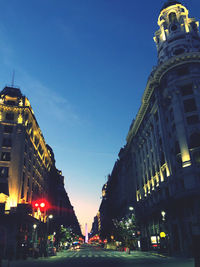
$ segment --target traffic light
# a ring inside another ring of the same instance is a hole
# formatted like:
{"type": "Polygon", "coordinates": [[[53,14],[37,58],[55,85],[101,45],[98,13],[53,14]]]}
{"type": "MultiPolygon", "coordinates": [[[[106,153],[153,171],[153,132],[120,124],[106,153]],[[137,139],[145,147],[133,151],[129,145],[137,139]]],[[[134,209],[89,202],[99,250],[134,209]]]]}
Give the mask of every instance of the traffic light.
{"type": "Polygon", "coordinates": [[[40,212],[44,214],[47,210],[49,207],[49,206],[48,202],[44,199],[42,199],[32,202],[33,211],[36,212],[40,211],[40,212]]]}

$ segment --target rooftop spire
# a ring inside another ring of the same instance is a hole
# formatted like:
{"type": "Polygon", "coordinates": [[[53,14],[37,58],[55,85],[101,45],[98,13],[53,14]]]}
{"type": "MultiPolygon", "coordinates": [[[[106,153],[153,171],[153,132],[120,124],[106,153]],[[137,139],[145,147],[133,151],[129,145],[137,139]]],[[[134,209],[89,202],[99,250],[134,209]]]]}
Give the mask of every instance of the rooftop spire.
{"type": "Polygon", "coordinates": [[[15,70],[13,70],[12,79],[11,87],[14,87],[14,83],[15,75],[15,70]]]}

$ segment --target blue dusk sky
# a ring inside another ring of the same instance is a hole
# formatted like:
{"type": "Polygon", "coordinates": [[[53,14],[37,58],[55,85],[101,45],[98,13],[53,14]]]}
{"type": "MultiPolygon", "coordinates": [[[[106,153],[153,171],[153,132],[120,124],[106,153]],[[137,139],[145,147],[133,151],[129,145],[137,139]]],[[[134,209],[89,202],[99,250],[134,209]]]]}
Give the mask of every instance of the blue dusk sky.
{"type": "MultiPolygon", "coordinates": [[[[165,0],[141,1],[125,0],[0,0],[0,81],[1,89],[11,84],[13,70],[15,70],[15,83],[29,99],[45,139],[55,152],[56,167],[61,170],[65,178],[65,187],[80,223],[83,231],[86,222],[90,231],[93,219],[97,212],[101,201],[101,190],[117,159],[120,148],[125,145],[129,127],[139,108],[148,77],[152,69],[157,63],[157,56],[156,47],[153,40],[154,32],[158,29],[157,22],[160,10],[165,0]]],[[[200,20],[200,0],[195,0],[181,1],[189,8],[190,16],[200,20]]]]}

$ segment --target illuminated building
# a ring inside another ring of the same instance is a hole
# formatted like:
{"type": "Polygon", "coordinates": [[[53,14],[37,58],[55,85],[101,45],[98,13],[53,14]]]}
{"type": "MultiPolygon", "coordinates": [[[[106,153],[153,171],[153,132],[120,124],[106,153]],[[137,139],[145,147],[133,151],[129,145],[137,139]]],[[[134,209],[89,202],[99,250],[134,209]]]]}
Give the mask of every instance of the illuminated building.
{"type": "Polygon", "coordinates": [[[194,226],[198,218],[199,209],[198,204],[200,197],[199,193],[200,185],[199,173],[200,153],[200,108],[199,104],[200,92],[200,36],[198,28],[199,24],[194,18],[189,18],[187,9],[179,1],[169,1],[163,6],[158,19],[158,24],[160,28],[155,34],[154,41],[156,42],[158,55],[158,64],[153,70],[148,80],[147,85],[142,100],[142,104],[127,137],[127,146],[131,146],[133,153],[134,173],[136,184],[136,195],[137,205],[141,221],[141,230],[144,246],[148,247],[152,245],[150,242],[150,236],[160,236],[160,232],[165,231],[167,232],[168,249],[174,253],[179,252],[186,253],[191,255],[192,239],[194,232],[194,226]],[[161,214],[164,210],[167,218],[163,219],[161,214]]]}
{"type": "Polygon", "coordinates": [[[36,119],[28,99],[21,93],[20,89],[11,87],[5,87],[0,93],[0,228],[4,229],[7,240],[7,250],[11,251],[14,257],[19,255],[23,243],[30,246],[34,230],[37,234],[38,238],[46,238],[48,228],[48,232],[50,233],[59,228],[61,224],[65,226],[71,226],[75,233],[81,234],[80,227],[69,199],[64,187],[64,178],[61,172],[56,168],[53,150],[46,143],[36,119]],[[31,204],[37,203],[38,200],[44,206],[31,208],[31,204]],[[48,223],[48,227],[44,225],[48,223]]]}
{"type": "Polygon", "coordinates": [[[30,203],[35,199],[43,197],[44,198],[48,198],[47,194],[48,190],[48,174],[52,165],[51,156],[35,117],[29,101],[26,97],[22,95],[20,89],[11,87],[5,87],[0,93],[0,137],[1,141],[0,152],[0,202],[5,202],[5,209],[8,210],[15,208],[18,203],[30,203]]]}
{"type": "Polygon", "coordinates": [[[122,216],[129,202],[135,208],[141,231],[141,249],[149,250],[156,246],[170,253],[181,253],[185,255],[192,255],[193,236],[200,235],[199,215],[200,211],[200,112],[200,43],[199,22],[189,17],[187,8],[178,1],[167,1],[162,8],[158,20],[159,29],[155,34],[154,40],[157,46],[158,64],[153,69],[148,79],[138,114],[131,124],[127,137],[127,143],[120,153],[107,184],[107,203],[104,208],[104,212],[110,210],[112,214],[109,219],[122,216]]]}

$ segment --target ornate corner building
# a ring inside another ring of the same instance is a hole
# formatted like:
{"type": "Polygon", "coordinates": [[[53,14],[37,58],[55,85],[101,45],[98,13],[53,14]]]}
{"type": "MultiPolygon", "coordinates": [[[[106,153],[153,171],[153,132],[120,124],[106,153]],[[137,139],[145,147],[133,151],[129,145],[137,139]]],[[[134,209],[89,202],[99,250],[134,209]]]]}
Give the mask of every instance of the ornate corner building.
{"type": "Polygon", "coordinates": [[[161,11],[158,20],[159,29],[155,34],[154,40],[157,46],[158,64],[149,77],[142,100],[142,104],[127,137],[127,145],[131,146],[133,155],[134,176],[136,184],[136,190],[137,210],[140,218],[142,238],[142,242],[147,245],[153,235],[159,240],[161,232],[165,232],[167,236],[168,248],[173,252],[191,253],[193,235],[200,230],[200,209],[199,205],[200,199],[200,104],[200,42],[199,23],[193,18],[188,18],[188,9],[178,1],[167,1],[161,11]]]}
{"type": "MultiPolygon", "coordinates": [[[[123,155],[118,158],[117,165],[121,167],[117,172],[118,178],[115,178],[115,166],[108,182],[107,195],[107,200],[109,204],[109,194],[120,202],[124,196],[128,204],[131,200],[135,208],[141,231],[140,241],[142,249],[147,250],[157,246],[174,253],[192,254],[193,236],[200,236],[200,117],[200,43],[199,22],[189,17],[187,8],[178,1],[167,1],[162,8],[158,20],[159,28],[156,32],[154,38],[157,47],[158,63],[150,75],[142,99],[142,103],[136,117],[131,126],[127,136],[127,142],[123,150],[123,155]],[[118,189],[122,194],[115,194],[113,189],[109,185],[109,181],[118,179],[118,189]],[[130,185],[128,189],[127,197],[120,184],[127,185],[127,180],[132,181],[132,197],[130,197],[130,185]]],[[[108,205],[115,207],[115,202],[113,201],[108,205]]],[[[118,214],[123,210],[120,206],[118,214]]]]}

